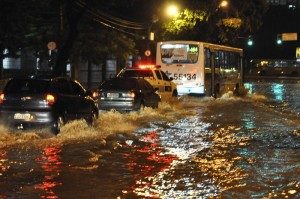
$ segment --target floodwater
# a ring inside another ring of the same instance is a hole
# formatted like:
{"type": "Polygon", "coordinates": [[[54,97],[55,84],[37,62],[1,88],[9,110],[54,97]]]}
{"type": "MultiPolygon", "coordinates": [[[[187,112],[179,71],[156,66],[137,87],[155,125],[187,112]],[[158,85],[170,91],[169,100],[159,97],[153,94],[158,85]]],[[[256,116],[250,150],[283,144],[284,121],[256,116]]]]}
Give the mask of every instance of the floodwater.
{"type": "Polygon", "coordinates": [[[97,122],[94,128],[88,127],[84,121],[77,121],[67,124],[57,137],[53,137],[44,129],[22,132],[0,127],[0,198],[119,198],[274,198],[300,198],[300,81],[252,81],[245,84],[249,91],[247,96],[240,98],[234,97],[229,93],[218,99],[184,97],[161,104],[157,110],[147,108],[140,112],[122,114],[114,111],[103,113],[97,122]]]}

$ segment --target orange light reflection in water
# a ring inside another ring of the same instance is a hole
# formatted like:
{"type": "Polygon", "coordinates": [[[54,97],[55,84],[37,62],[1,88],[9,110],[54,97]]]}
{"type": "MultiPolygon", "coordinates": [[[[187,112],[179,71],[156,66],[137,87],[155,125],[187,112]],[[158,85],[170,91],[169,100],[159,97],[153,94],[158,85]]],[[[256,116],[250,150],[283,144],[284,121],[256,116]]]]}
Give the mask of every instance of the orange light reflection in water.
{"type": "Polygon", "coordinates": [[[62,185],[62,183],[58,182],[56,178],[59,176],[61,169],[62,164],[60,155],[59,154],[61,150],[60,146],[48,146],[43,149],[43,151],[42,155],[36,158],[36,163],[41,164],[41,168],[42,168],[45,174],[43,182],[42,182],[34,187],[39,190],[43,191],[43,195],[41,195],[41,198],[53,199],[58,198],[54,191],[55,188],[62,185]]]}
{"type": "Polygon", "coordinates": [[[230,125],[228,128],[222,128],[215,132],[215,133],[212,137],[212,145],[209,150],[204,153],[200,156],[194,158],[194,161],[198,163],[200,169],[203,173],[207,173],[210,177],[211,176],[215,184],[217,184],[221,192],[231,189],[242,189],[245,185],[244,180],[249,174],[238,166],[238,162],[242,161],[250,165],[252,165],[255,161],[254,159],[241,157],[240,155],[230,150],[235,147],[238,148],[242,148],[248,145],[249,139],[248,137],[241,137],[239,138],[235,137],[234,131],[235,127],[230,125]]]}
{"type": "MultiPolygon", "coordinates": [[[[0,177],[9,169],[9,165],[7,163],[8,160],[6,159],[7,153],[8,152],[0,150],[0,177]]],[[[4,195],[3,196],[1,192],[0,194],[0,198],[2,199],[2,198],[4,199],[8,197],[4,195]]]]}
{"type": "Polygon", "coordinates": [[[7,153],[8,152],[0,150],[0,176],[2,176],[4,172],[6,172],[9,168],[9,167],[6,163],[7,161],[6,157],[7,153]]]}
{"type": "MultiPolygon", "coordinates": [[[[153,131],[143,136],[142,141],[148,143],[142,148],[140,148],[133,152],[135,154],[125,154],[124,157],[128,160],[127,169],[135,174],[134,181],[135,179],[135,184],[127,190],[123,190],[124,194],[130,193],[134,193],[138,194],[139,190],[147,190],[151,185],[151,178],[152,178],[159,173],[170,168],[173,161],[179,158],[173,155],[169,155],[164,153],[164,149],[159,145],[159,141],[158,137],[157,132],[153,131]],[[147,162],[141,162],[140,157],[146,157],[147,162]]],[[[161,197],[157,194],[153,192],[147,195],[147,198],[159,198],[161,197]]]]}

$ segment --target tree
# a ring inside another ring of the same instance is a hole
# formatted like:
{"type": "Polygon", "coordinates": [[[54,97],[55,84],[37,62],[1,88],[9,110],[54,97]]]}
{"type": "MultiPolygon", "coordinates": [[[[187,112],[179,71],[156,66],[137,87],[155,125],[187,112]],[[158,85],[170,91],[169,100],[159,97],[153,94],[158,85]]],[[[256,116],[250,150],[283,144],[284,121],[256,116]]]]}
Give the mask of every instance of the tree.
{"type": "Polygon", "coordinates": [[[21,48],[25,45],[26,36],[26,32],[27,32],[29,28],[28,23],[31,19],[27,17],[28,9],[28,2],[30,1],[25,0],[15,1],[5,0],[1,0],[0,3],[0,78],[2,78],[3,64],[3,59],[6,57],[16,57],[19,50],[21,48]],[[6,53],[3,52],[6,51],[6,53]]]}
{"type": "Polygon", "coordinates": [[[186,8],[176,17],[166,22],[162,21],[158,21],[158,22],[163,29],[159,31],[161,39],[178,39],[199,40],[216,43],[234,45],[240,46],[244,41],[240,39],[256,32],[262,24],[262,18],[268,7],[266,0],[252,0],[248,1],[232,0],[227,8],[221,8],[219,5],[219,1],[213,0],[208,0],[202,1],[198,0],[186,1],[182,6],[186,8]]]}
{"type": "MultiPolygon", "coordinates": [[[[0,50],[2,52],[7,48],[11,55],[20,50],[26,49],[33,52],[39,58],[43,60],[49,60],[48,54],[47,43],[53,41],[57,44],[56,57],[52,75],[57,76],[66,74],[66,64],[77,56],[81,56],[84,60],[88,60],[92,63],[99,63],[110,54],[123,58],[134,51],[134,46],[135,30],[128,36],[126,29],[120,28],[119,24],[128,24],[132,27],[142,27],[137,23],[131,22],[112,16],[108,16],[102,11],[107,9],[120,11],[122,6],[133,8],[135,4],[129,3],[121,3],[117,0],[108,1],[88,0],[42,0],[38,1],[34,0],[24,0],[16,1],[4,0],[0,2],[1,9],[0,34],[0,50]],[[117,24],[110,24],[109,20],[115,20],[117,24]],[[104,17],[109,19],[105,21],[104,17]]],[[[3,58],[3,53],[0,53],[1,61],[3,58]]]]}

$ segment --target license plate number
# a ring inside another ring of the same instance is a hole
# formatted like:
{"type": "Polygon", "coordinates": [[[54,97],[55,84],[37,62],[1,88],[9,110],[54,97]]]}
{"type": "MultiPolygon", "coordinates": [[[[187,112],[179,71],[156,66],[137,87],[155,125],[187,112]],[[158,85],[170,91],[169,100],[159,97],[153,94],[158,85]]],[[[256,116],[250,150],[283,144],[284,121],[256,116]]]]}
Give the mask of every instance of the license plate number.
{"type": "Polygon", "coordinates": [[[119,97],[119,93],[107,93],[107,97],[110,98],[118,98],[119,97]]]}
{"type": "Polygon", "coordinates": [[[15,113],[14,115],[14,119],[21,120],[27,120],[27,121],[32,119],[33,118],[31,114],[27,113],[15,113]]]}

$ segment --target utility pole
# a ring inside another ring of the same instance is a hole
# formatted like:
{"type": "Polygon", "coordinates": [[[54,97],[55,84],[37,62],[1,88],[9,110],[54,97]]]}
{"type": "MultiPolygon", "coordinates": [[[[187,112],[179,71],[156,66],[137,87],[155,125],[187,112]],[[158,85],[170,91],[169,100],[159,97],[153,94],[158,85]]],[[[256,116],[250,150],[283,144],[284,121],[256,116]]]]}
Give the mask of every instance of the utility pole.
{"type": "Polygon", "coordinates": [[[63,3],[62,2],[64,1],[61,1],[60,8],[60,33],[62,34],[64,26],[63,28],[63,3]]]}

